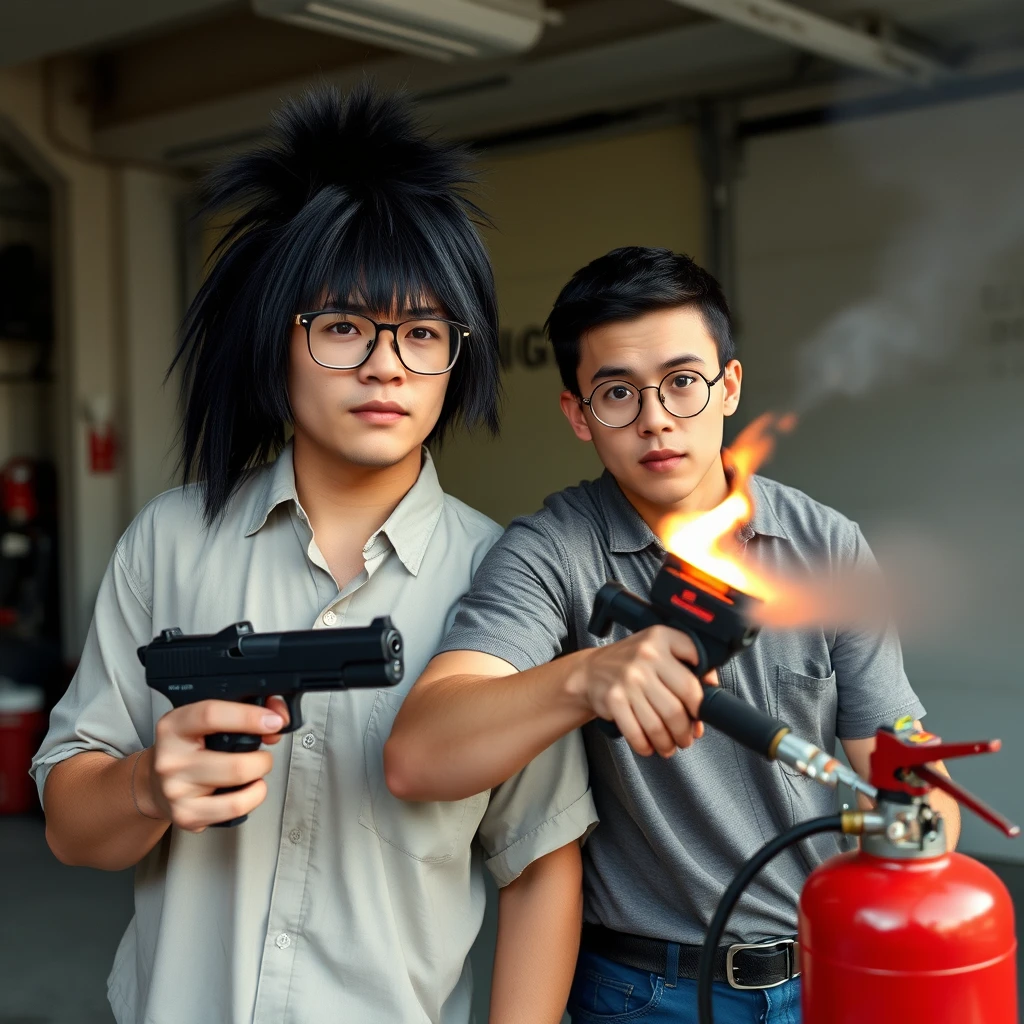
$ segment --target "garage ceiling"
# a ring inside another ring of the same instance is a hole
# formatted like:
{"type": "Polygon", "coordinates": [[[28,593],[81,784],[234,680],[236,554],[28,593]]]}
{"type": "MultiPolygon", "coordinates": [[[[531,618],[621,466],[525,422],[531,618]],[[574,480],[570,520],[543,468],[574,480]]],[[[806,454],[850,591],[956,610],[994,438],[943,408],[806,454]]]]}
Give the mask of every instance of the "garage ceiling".
{"type": "MultiPolygon", "coordinates": [[[[135,41],[246,13],[250,6],[243,0],[91,0],[4,0],[0,36],[0,66],[17,64],[40,57],[80,50],[129,46],[135,41]]],[[[1013,37],[1020,41],[1024,33],[1024,6],[1017,0],[880,0],[867,4],[862,0],[802,0],[802,6],[830,16],[845,18],[865,12],[886,16],[905,28],[920,32],[950,47],[1003,45],[1013,37]]],[[[628,3],[594,3],[587,0],[548,0],[549,5],[566,12],[566,27],[549,27],[545,34],[582,42],[628,25],[649,30],[679,21],[667,0],[632,0],[628,3]]]]}
{"type": "MultiPolygon", "coordinates": [[[[565,15],[562,24],[547,27],[537,47],[520,57],[445,65],[257,17],[245,0],[4,0],[0,26],[0,67],[58,54],[76,54],[86,66],[92,83],[89,95],[98,149],[108,155],[188,165],[205,162],[262,131],[269,109],[311,77],[320,75],[344,84],[369,69],[385,84],[402,85],[417,94],[441,128],[461,137],[491,136],[533,124],[683,97],[778,88],[780,83],[850,81],[846,70],[754,32],[697,13],[669,0],[546,0],[565,15]]],[[[839,21],[892,32],[902,42],[948,61],[955,68],[972,70],[994,60],[1024,69],[1024,4],[1019,0],[876,0],[866,9],[865,0],[792,0],[803,7],[839,21]]]]}
{"type": "Polygon", "coordinates": [[[174,25],[217,16],[228,8],[242,5],[219,0],[107,0],[4,0],[0,17],[0,66],[9,66],[41,57],[99,46],[141,34],[163,31],[174,25]]]}

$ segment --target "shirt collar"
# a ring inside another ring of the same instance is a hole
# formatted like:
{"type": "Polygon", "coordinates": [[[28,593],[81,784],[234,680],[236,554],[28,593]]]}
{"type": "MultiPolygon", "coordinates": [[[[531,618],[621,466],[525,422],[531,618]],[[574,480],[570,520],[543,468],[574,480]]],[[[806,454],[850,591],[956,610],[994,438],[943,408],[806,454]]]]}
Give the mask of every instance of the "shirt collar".
{"type": "Polygon", "coordinates": [[[279,454],[273,464],[265,468],[262,486],[257,492],[253,505],[253,510],[245,536],[252,536],[264,526],[271,512],[280,504],[290,501],[298,508],[298,501],[295,485],[291,441],[289,441],[279,454]]]}
{"type": "MultiPolygon", "coordinates": [[[[610,472],[606,470],[599,479],[599,492],[610,551],[614,553],[634,553],[646,549],[652,544],[660,546],[660,541],[627,498],[610,472]]],[[[766,489],[757,475],[751,478],[751,490],[754,507],[753,519],[738,530],[740,540],[745,543],[755,536],[764,536],[789,539],[788,534],[769,501],[766,489]]]]}
{"type": "Polygon", "coordinates": [[[790,540],[789,535],[770,502],[767,491],[760,477],[756,475],[751,477],[750,488],[754,506],[754,513],[750,522],[740,529],[740,538],[745,542],[756,535],[790,540]]]}
{"type": "Polygon", "coordinates": [[[626,497],[615,479],[609,471],[605,470],[599,480],[599,494],[610,551],[614,553],[634,553],[646,549],[652,544],[660,545],[660,541],[626,497]]]}
{"type": "MultiPolygon", "coordinates": [[[[418,478],[385,522],[368,540],[363,550],[366,556],[378,553],[382,542],[389,542],[408,571],[413,575],[417,575],[428,545],[443,510],[444,496],[431,455],[425,446],[422,450],[423,461],[418,478]]],[[[262,487],[257,494],[246,535],[250,537],[262,528],[273,510],[282,503],[291,502],[300,509],[295,485],[292,446],[290,441],[267,471],[262,487]]]]}
{"type": "Polygon", "coordinates": [[[385,536],[408,571],[413,575],[417,575],[425,555],[428,544],[441,517],[445,497],[437,476],[436,469],[429,451],[424,446],[421,471],[416,481],[381,527],[369,538],[363,552],[369,554],[381,535],[385,536]]]}

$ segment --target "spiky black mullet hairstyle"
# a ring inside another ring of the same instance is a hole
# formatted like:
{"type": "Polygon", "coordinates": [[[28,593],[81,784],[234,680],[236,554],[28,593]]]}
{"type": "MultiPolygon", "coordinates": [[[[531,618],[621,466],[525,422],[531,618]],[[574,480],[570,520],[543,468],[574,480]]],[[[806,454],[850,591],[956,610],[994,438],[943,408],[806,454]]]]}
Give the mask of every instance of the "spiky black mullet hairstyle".
{"type": "Polygon", "coordinates": [[[440,417],[427,441],[439,444],[457,423],[497,432],[500,389],[495,288],[490,261],[474,223],[488,223],[468,191],[475,182],[466,151],[428,135],[403,99],[365,83],[344,97],[334,88],[320,85],[282,108],[275,116],[267,143],[217,169],[204,183],[201,214],[226,214],[235,218],[213,253],[210,270],[186,314],[180,344],[171,367],[182,363],[182,467],[185,481],[199,480],[208,524],[215,520],[246,473],[281,450],[292,415],[287,389],[287,368],[294,315],[309,311],[353,300],[370,309],[385,311],[433,300],[450,319],[469,325],[471,334],[452,371],[440,417]]]}

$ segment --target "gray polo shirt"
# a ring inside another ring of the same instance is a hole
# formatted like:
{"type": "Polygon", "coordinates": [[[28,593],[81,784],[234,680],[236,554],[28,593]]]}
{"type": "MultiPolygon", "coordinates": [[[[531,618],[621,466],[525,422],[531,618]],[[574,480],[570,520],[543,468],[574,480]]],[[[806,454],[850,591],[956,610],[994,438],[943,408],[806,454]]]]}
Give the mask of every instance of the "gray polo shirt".
{"type": "MultiPolygon", "coordinates": [[[[701,942],[721,895],[743,862],[767,841],[796,822],[836,811],[836,795],[779,763],[768,762],[710,729],[700,741],[668,758],[637,756],[623,739],[612,740],[592,722],[582,729],[600,823],[585,847],[585,919],[624,932],[693,944],[701,942]]],[[[571,651],[621,639],[627,632],[618,627],[605,642],[587,632],[587,624],[596,592],[609,579],[645,596],[664,556],[661,544],[622,493],[611,474],[607,474],[550,496],[539,513],[515,520],[484,559],[440,650],[471,650],[492,654],[523,671],[571,651]]],[[[833,752],[837,739],[867,737],[902,714],[924,714],[904,672],[899,641],[894,631],[884,635],[815,629],[780,631],[765,629],[751,646],[719,670],[721,684],[756,706],[788,722],[797,733],[833,752]]],[[[794,571],[816,564],[870,566],[874,559],[857,525],[793,488],[756,476],[751,483],[756,512],[744,538],[747,558],[775,571],[794,571]]],[[[729,941],[750,941],[796,933],[796,902],[807,874],[841,847],[842,839],[821,835],[778,856],[750,886],[730,920],[729,941]]]]}
{"type": "Polygon", "coordinates": [[[120,759],[152,743],[155,722],[171,708],[164,696],[148,688],[135,649],[166,627],[178,625],[187,633],[209,633],[246,618],[260,631],[339,628],[390,613],[405,642],[405,678],[396,688],[315,693],[302,698],[303,727],[274,746],[266,799],[240,827],[193,834],[171,827],[135,870],[135,916],[122,940],[107,986],[117,1024],[307,1024],[324,1020],[365,1024],[468,1024],[472,983],[467,957],[485,913],[484,865],[502,887],[538,858],[585,835],[596,818],[588,788],[585,756],[578,736],[552,748],[495,790],[451,803],[405,803],[390,794],[384,780],[382,750],[403,697],[432,656],[476,567],[501,530],[492,522],[443,492],[427,452],[417,482],[363,548],[365,567],[340,593],[296,496],[290,446],[274,463],[250,475],[212,528],[205,527],[195,488],[171,490],[145,506],[116,547],[97,599],[94,618],[75,679],[56,708],[33,770],[42,795],[51,766],[82,751],[101,751],[120,759]]]}

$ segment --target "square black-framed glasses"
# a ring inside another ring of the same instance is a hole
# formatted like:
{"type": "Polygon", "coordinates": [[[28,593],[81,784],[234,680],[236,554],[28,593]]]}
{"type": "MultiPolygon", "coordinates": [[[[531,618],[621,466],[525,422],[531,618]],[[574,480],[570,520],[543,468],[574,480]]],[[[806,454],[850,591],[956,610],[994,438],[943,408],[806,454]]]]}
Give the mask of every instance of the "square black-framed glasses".
{"type": "Polygon", "coordinates": [[[410,372],[422,375],[442,375],[452,369],[460,353],[464,340],[470,337],[471,329],[467,324],[435,317],[415,317],[396,323],[377,322],[364,314],[342,309],[328,308],[294,315],[294,324],[305,328],[307,340],[307,349],[313,361],[327,369],[356,369],[368,360],[376,348],[382,329],[392,332],[392,347],[403,366],[410,372]],[[367,343],[361,358],[355,362],[342,365],[322,361],[314,354],[310,328],[317,317],[327,314],[358,319],[373,325],[374,335],[367,343]],[[444,324],[449,333],[449,361],[443,369],[431,370],[422,370],[409,365],[402,353],[399,336],[402,327],[411,324],[426,324],[444,324]]]}

